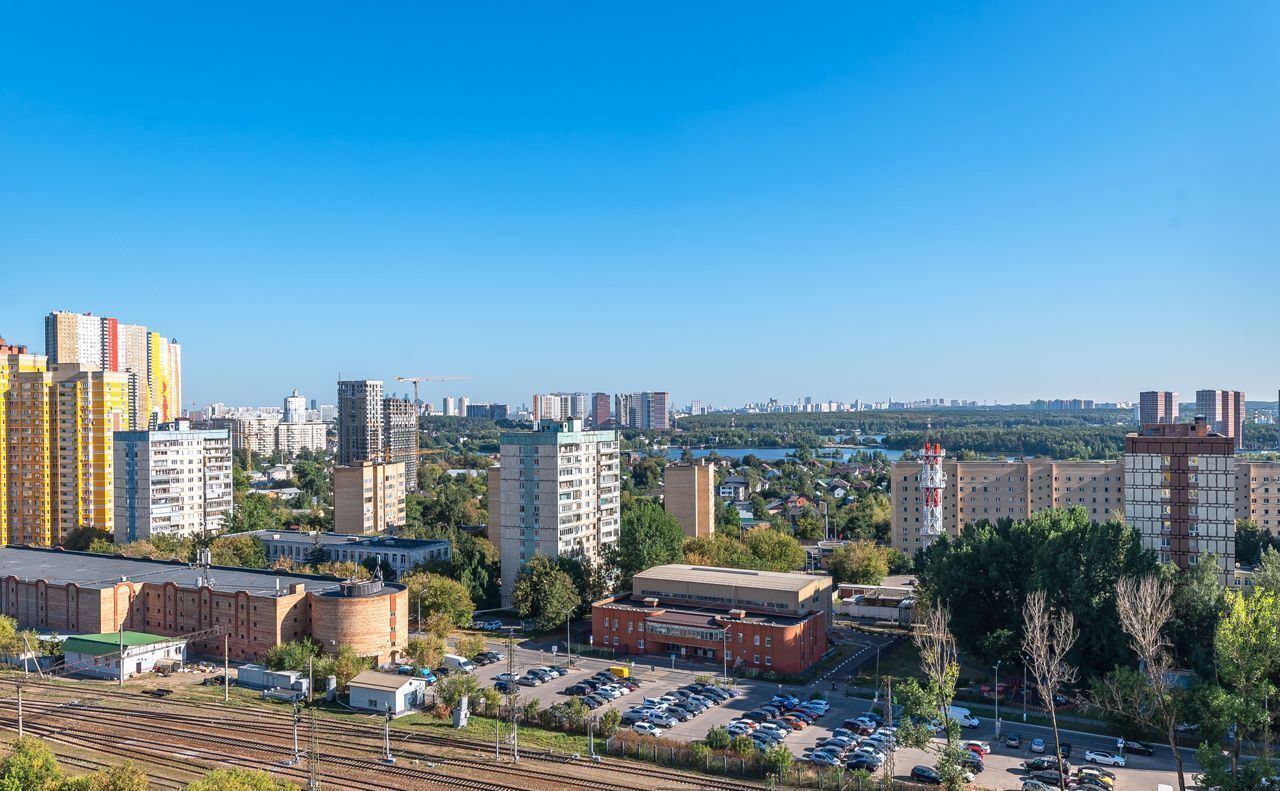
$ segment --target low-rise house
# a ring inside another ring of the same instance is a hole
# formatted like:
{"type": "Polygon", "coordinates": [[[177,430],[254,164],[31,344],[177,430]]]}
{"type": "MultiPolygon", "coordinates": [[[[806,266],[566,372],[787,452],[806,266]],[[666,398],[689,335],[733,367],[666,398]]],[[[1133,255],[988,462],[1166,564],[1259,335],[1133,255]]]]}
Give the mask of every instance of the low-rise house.
{"type": "Polygon", "coordinates": [[[348,683],[348,701],[351,708],[400,715],[425,704],[426,681],[419,677],[368,670],[360,673],[348,683]]]}
{"type": "Polygon", "coordinates": [[[156,670],[175,670],[184,667],[186,655],[186,639],[179,637],[171,637],[140,632],[125,631],[108,633],[69,636],[63,643],[65,663],[75,674],[99,678],[119,679],[123,671],[124,679],[156,670]]]}

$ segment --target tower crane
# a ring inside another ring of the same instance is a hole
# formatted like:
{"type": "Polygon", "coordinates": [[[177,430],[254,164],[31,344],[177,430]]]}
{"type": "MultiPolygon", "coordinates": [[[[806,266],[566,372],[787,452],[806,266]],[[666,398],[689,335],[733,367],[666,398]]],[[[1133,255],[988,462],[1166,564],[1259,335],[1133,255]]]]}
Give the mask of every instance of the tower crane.
{"type": "Polygon", "coordinates": [[[421,412],[421,403],[419,391],[420,382],[447,381],[457,381],[470,379],[470,377],[450,376],[429,376],[407,377],[399,376],[395,378],[400,382],[412,382],[414,393],[414,400],[416,408],[421,412]]]}

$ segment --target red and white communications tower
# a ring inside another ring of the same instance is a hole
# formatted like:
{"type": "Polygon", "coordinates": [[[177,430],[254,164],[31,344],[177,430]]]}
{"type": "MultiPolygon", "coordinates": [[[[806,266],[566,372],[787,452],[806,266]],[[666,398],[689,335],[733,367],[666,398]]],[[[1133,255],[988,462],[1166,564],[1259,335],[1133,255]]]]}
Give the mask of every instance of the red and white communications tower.
{"type": "Polygon", "coordinates": [[[919,485],[923,499],[921,535],[923,547],[927,547],[936,536],[944,533],[943,520],[942,495],[945,488],[947,476],[942,467],[945,451],[938,443],[932,444],[926,443],[922,450],[922,469],[919,475],[919,485]]]}

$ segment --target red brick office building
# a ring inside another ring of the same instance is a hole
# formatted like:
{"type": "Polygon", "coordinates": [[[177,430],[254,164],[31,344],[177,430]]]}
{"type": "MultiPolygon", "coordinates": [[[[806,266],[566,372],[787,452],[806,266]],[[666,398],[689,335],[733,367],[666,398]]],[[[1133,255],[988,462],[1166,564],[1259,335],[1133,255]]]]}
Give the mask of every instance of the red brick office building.
{"type": "Polygon", "coordinates": [[[655,567],[634,576],[632,591],[593,604],[592,646],[616,651],[620,655],[644,655],[705,661],[716,670],[728,666],[730,672],[750,670],[800,674],[817,662],[828,649],[827,631],[832,609],[831,577],[804,574],[756,571],[673,564],[655,567]]]}

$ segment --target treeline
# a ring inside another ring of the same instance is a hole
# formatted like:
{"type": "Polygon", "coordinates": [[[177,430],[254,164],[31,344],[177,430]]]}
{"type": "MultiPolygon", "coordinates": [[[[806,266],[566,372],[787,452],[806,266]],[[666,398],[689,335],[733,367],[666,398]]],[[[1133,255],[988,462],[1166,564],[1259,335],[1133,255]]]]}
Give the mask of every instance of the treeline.
{"type": "Polygon", "coordinates": [[[1105,459],[1114,458],[1123,453],[1125,433],[1132,427],[1118,426],[1099,427],[1082,425],[1070,428],[1025,426],[1013,428],[980,427],[935,429],[931,431],[912,431],[895,433],[885,437],[884,446],[895,449],[912,450],[920,448],[926,440],[939,443],[953,456],[965,451],[977,454],[1021,456],[1026,455],[1048,456],[1059,459],[1105,459]]]}
{"type": "Polygon", "coordinates": [[[923,430],[931,425],[935,428],[1040,426],[1049,427],[1098,426],[1118,424],[1133,425],[1133,410],[1084,410],[1076,412],[1062,412],[1009,407],[963,409],[867,411],[842,413],[722,413],[683,417],[677,423],[681,431],[722,433],[730,429],[772,433],[803,432],[818,435],[837,435],[851,433],[856,430],[869,434],[888,434],[901,431],[923,430]]]}

